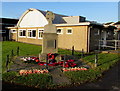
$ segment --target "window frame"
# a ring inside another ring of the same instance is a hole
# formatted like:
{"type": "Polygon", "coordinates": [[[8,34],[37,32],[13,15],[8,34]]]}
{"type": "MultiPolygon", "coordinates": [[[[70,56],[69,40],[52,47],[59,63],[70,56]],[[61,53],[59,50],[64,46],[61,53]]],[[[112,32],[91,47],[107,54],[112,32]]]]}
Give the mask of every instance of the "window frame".
{"type": "Polygon", "coordinates": [[[10,29],[11,33],[17,33],[17,29],[11,29],[11,31],[10,29]],[[15,32],[12,31],[15,30],[15,32]]]}
{"type": "Polygon", "coordinates": [[[20,37],[21,37],[25,38],[26,36],[26,29],[20,29],[19,30],[18,34],[19,36],[20,37]],[[23,32],[25,30],[25,36],[21,35],[23,36],[20,36],[20,32],[21,30],[23,32]]]}
{"type": "Polygon", "coordinates": [[[71,28],[67,28],[66,34],[73,34],[73,29],[71,28]],[[71,30],[71,33],[68,33],[68,30],[71,30]]]}
{"type": "MultiPolygon", "coordinates": [[[[36,32],[37,33],[37,29],[32,29],[27,29],[27,38],[32,38],[36,39],[37,34],[36,35],[35,37],[29,37],[29,31],[32,30],[31,31],[35,30],[36,32]]],[[[33,35],[33,34],[32,33],[32,35],[33,35]]]]}
{"type": "Polygon", "coordinates": [[[38,39],[43,39],[43,37],[39,37],[39,32],[44,32],[44,29],[42,28],[40,29],[38,29],[38,39]],[[40,30],[42,31],[39,31],[40,30]]]}
{"type": "Polygon", "coordinates": [[[56,32],[58,33],[56,34],[63,34],[63,28],[57,28],[57,30],[60,29],[61,31],[61,33],[56,32]]]}

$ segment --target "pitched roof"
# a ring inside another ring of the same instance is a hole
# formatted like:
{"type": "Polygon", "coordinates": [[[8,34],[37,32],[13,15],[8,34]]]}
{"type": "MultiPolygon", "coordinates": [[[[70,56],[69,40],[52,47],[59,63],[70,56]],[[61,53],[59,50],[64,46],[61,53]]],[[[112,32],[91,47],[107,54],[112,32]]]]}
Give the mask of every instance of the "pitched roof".
{"type": "Polygon", "coordinates": [[[115,23],[113,24],[116,25],[120,24],[120,21],[119,21],[115,23]]]}

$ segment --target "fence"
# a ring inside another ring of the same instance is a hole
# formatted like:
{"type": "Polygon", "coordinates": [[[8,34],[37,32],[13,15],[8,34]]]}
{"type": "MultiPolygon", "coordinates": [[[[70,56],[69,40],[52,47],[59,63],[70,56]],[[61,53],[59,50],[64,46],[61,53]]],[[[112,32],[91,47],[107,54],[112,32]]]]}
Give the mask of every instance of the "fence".
{"type": "MultiPolygon", "coordinates": [[[[11,54],[7,55],[6,56],[6,69],[8,73],[9,69],[9,64],[12,60],[13,63],[13,61],[14,56],[19,56],[19,54],[21,50],[20,48],[19,49],[19,45],[16,49],[17,50],[11,50],[11,54]]],[[[86,56],[87,56],[89,55],[85,53],[83,48],[82,51],[81,51],[79,56],[81,59],[85,57],[86,56]]],[[[98,51],[96,51],[95,53],[94,51],[95,59],[95,64],[97,67],[98,55],[98,51]]],[[[72,46],[71,54],[69,55],[76,56],[75,53],[74,46],[72,46]]],[[[65,53],[64,58],[64,62],[66,58],[67,60],[67,55],[65,53]]],[[[48,69],[48,66],[46,64],[46,69],[48,69]]],[[[48,64],[48,58],[45,59],[47,59],[46,61],[48,64]]],[[[22,50],[22,51],[26,51],[24,50],[22,50]]],[[[77,56],[78,56],[78,55],[77,54],[77,56]]]]}
{"type": "Polygon", "coordinates": [[[120,40],[99,40],[99,50],[102,46],[102,48],[114,48],[116,51],[119,47],[120,49],[120,40]]]}
{"type": "MultiPolygon", "coordinates": [[[[11,54],[10,55],[6,55],[6,69],[8,72],[9,68],[10,67],[8,67],[10,62],[12,61],[14,56],[15,56],[14,51],[15,50],[11,50],[11,54]]],[[[16,51],[16,55],[19,56],[19,46],[18,46],[16,51]]]]}

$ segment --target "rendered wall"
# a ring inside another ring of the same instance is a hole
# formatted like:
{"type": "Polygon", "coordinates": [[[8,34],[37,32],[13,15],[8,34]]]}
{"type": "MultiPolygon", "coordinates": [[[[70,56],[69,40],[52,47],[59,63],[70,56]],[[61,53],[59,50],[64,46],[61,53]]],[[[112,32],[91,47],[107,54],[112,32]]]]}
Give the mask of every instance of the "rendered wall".
{"type": "Polygon", "coordinates": [[[72,49],[72,46],[76,47],[75,48],[75,50],[81,51],[83,48],[85,52],[86,50],[87,52],[87,26],[72,26],[70,27],[60,27],[58,28],[63,28],[63,34],[59,34],[58,37],[58,47],[61,48],[68,49],[72,49]],[[72,28],[73,32],[72,34],[66,34],[67,30],[67,29],[71,28],[72,28]]]}
{"type": "MultiPolygon", "coordinates": [[[[68,27],[57,27],[57,29],[60,28],[64,29],[63,30],[63,34],[58,34],[58,48],[68,49],[72,49],[72,46],[76,47],[75,48],[75,50],[81,51],[83,48],[85,52],[86,50],[87,52],[87,28],[88,30],[87,26],[70,26],[68,27]],[[71,34],[67,34],[67,29],[72,29],[73,33],[71,34]]],[[[38,39],[38,29],[40,28],[36,28],[37,32],[36,33],[36,38],[27,38],[27,36],[25,38],[19,37],[18,36],[18,41],[21,42],[30,43],[35,44],[42,45],[42,39],[38,39]]],[[[30,28],[23,28],[26,29],[32,29],[30,28]]],[[[13,36],[16,36],[14,34],[13,32],[13,36]]],[[[26,31],[26,35],[28,34],[26,31]]],[[[34,27],[33,29],[35,29],[34,27]]]]}

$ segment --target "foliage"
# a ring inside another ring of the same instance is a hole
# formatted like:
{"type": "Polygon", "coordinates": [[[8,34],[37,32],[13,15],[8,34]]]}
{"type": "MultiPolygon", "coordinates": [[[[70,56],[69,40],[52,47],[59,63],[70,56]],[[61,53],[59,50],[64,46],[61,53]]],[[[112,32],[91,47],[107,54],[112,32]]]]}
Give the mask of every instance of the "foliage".
{"type": "Polygon", "coordinates": [[[13,71],[14,72],[10,72],[4,73],[2,75],[2,80],[8,82],[12,82],[10,81],[16,78],[14,77],[16,77],[18,73],[13,71]]]}
{"type": "Polygon", "coordinates": [[[51,84],[52,84],[52,76],[48,74],[31,74],[23,76],[20,75],[16,72],[9,72],[7,73],[3,73],[3,81],[8,82],[14,83],[22,85],[26,85],[31,87],[44,88],[51,84]]]}
{"type": "MultiPolygon", "coordinates": [[[[101,76],[103,72],[107,70],[117,62],[120,61],[120,56],[116,54],[107,54],[101,53],[99,54],[98,55],[98,66],[96,68],[94,67],[91,69],[84,71],[68,71],[63,73],[66,75],[70,80],[71,78],[72,83],[83,83],[88,81],[92,81],[96,79],[101,76]]],[[[56,85],[52,83],[52,79],[51,75],[47,74],[30,74],[26,76],[21,76],[16,72],[6,72],[8,73],[3,73],[2,77],[3,79],[3,81],[14,83],[26,85],[31,86],[43,88],[47,86],[55,87],[56,85]]],[[[20,49],[20,56],[26,56],[31,55],[38,56],[39,52],[40,54],[41,52],[42,47],[37,45],[28,44],[16,42],[7,41],[3,41],[5,42],[2,42],[2,64],[3,70],[5,69],[6,57],[7,54],[11,55],[11,50],[14,50],[14,54],[16,55],[16,52],[18,45],[20,49]]],[[[95,56],[92,52],[91,54],[85,54],[87,55],[83,58],[84,62],[93,66],[94,66],[94,62],[95,56]]],[[[70,55],[71,53],[71,51],[70,50],[58,49],[59,54],[65,54],[70,55]]],[[[75,56],[81,57],[81,53],[79,52],[75,52],[75,56]]]]}
{"type": "Polygon", "coordinates": [[[92,69],[88,69],[90,70],[82,71],[78,71],[74,72],[76,71],[71,71],[65,72],[65,75],[69,78],[71,79],[72,83],[82,83],[87,81],[91,81],[97,78],[98,77],[102,76],[101,75],[100,71],[95,71],[92,69]]]}
{"type": "MultiPolygon", "coordinates": [[[[70,80],[71,78],[72,83],[82,83],[88,81],[92,81],[96,79],[101,76],[103,72],[104,72],[110,68],[112,66],[118,61],[120,61],[120,56],[119,56],[116,54],[106,54],[100,53],[98,56],[98,66],[88,70],[84,71],[80,71],[74,72],[76,71],[68,71],[63,73],[66,75],[70,80]]],[[[88,63],[94,64],[94,55],[89,55],[91,56],[87,56],[83,59],[88,63]]]]}

